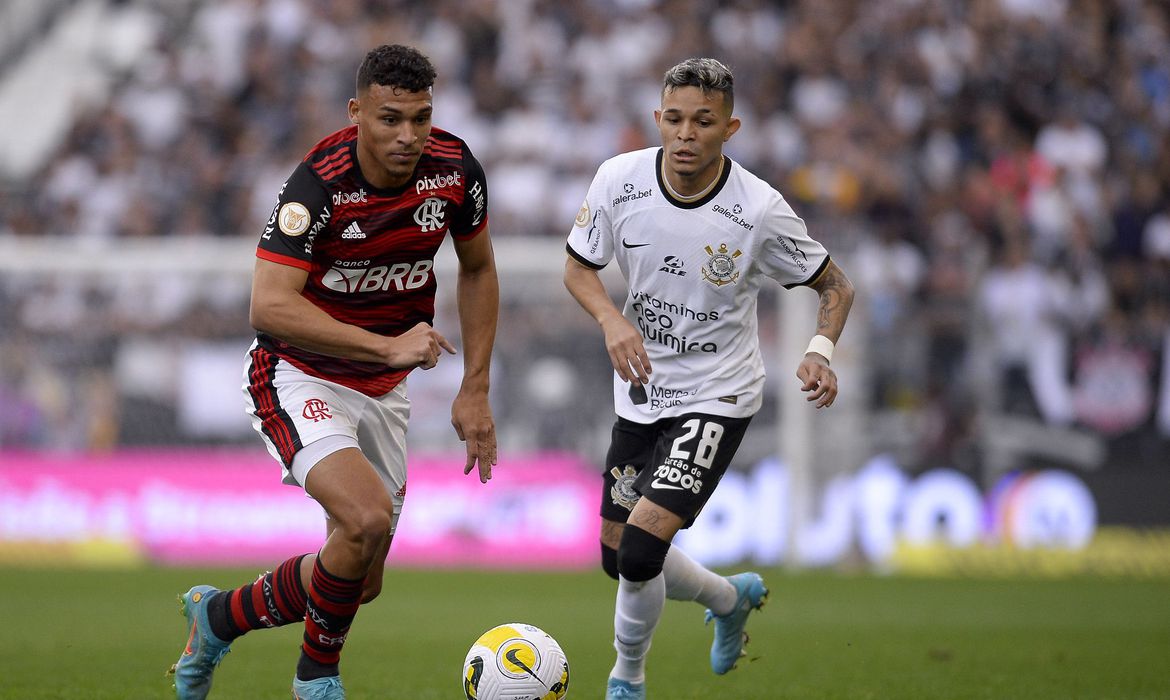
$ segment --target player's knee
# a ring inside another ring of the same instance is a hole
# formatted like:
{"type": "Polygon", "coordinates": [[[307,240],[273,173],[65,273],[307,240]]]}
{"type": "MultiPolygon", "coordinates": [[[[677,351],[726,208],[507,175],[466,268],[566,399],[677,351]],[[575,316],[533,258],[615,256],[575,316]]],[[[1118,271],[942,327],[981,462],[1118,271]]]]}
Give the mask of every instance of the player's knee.
{"type": "Polygon", "coordinates": [[[357,525],[363,542],[369,543],[379,546],[389,534],[392,520],[392,513],[378,508],[372,508],[364,511],[358,521],[357,525]]]}
{"type": "Polygon", "coordinates": [[[665,559],[670,547],[669,543],[636,526],[627,525],[622,536],[621,544],[617,552],[617,568],[621,576],[631,581],[648,581],[662,572],[665,559]]]}
{"type": "Polygon", "coordinates": [[[373,507],[360,509],[346,517],[338,520],[338,528],[343,537],[350,541],[362,554],[363,558],[373,558],[379,550],[389,535],[392,521],[392,513],[384,509],[373,507]]]}
{"type": "Polygon", "coordinates": [[[619,579],[618,558],[617,550],[602,543],[601,546],[601,561],[603,570],[607,575],[615,580],[619,579]]]}

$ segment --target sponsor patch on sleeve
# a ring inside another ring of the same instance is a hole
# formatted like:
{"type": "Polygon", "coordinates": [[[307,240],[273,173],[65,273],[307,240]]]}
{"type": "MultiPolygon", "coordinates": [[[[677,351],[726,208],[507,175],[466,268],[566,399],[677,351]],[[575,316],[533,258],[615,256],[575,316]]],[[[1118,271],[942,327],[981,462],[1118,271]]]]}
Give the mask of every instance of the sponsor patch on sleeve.
{"type": "Polygon", "coordinates": [[[278,224],[281,231],[290,236],[298,236],[304,233],[309,227],[309,212],[306,206],[298,202],[287,202],[281,208],[278,215],[278,224]]]}

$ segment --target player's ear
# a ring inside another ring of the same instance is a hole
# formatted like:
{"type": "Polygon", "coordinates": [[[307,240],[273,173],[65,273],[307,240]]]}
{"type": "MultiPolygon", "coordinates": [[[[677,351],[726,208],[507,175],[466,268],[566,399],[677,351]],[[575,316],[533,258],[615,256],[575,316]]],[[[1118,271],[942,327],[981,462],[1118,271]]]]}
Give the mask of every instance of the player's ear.
{"type": "Polygon", "coordinates": [[[348,102],[348,112],[351,123],[357,124],[359,120],[359,104],[357,98],[350,98],[348,102]]]}
{"type": "Polygon", "coordinates": [[[728,141],[739,129],[741,125],[741,119],[732,116],[729,120],[723,139],[724,142],[728,141]]]}

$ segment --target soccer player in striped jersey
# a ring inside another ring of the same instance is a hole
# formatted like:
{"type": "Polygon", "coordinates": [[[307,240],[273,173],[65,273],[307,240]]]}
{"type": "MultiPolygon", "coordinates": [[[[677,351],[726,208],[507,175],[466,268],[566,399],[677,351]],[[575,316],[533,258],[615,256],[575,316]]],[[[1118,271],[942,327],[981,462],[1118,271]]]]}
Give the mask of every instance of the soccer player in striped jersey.
{"type": "Polygon", "coordinates": [[[607,682],[607,700],[646,698],[644,661],[666,598],[696,601],[708,607],[707,620],[716,622],[710,661],[715,674],[728,673],[742,655],[748,614],[762,605],[768,593],[760,576],[750,571],[724,579],[670,546],[677,531],[692,524],[728,467],[754,414],[759,410],[765,373],[759,349],[756,297],[765,276],[786,287],[809,286],[820,294],[817,331],[796,373],[817,408],[830,407],[837,394],[837,379],[829,364],[854,296],[851,283],[777,191],[723,154],[723,146],[741,124],[733,115],[733,75],[719,60],[702,58],[686,60],[665,73],[660,108],[654,114],[663,145],[620,155],[601,164],[569,236],[564,280],[569,291],[600,325],[614,370],[615,423],[605,465],[601,537],[603,569],[618,582],[615,618],[616,663],[607,682]],[[629,286],[622,310],[615,306],[596,272],[615,258],[629,286]]]}
{"type": "Polygon", "coordinates": [[[452,407],[452,425],[466,445],[465,475],[475,469],[485,484],[496,461],[496,437],[488,397],[490,360],[498,313],[498,283],[488,228],[486,180],[482,169],[462,139],[431,126],[434,67],[414,48],[395,45],[370,50],[358,71],[356,96],[348,102],[351,125],[325,138],[308,153],[286,182],[258,243],[252,292],[251,321],[258,334],[245,362],[244,391],[252,422],[282,469],[285,483],[298,485],[320,503],[327,516],[325,543],[318,552],[297,554],[251,583],[230,591],[196,585],[180,598],[189,629],[188,644],[173,670],[179,699],[207,697],[213,672],[234,639],[252,630],[304,622],[305,632],[293,684],[296,699],[343,699],[339,670],[340,653],[358,607],[380,593],[385,562],[407,489],[405,437],[409,407],[405,380],[411,369],[430,369],[455,347],[432,325],[436,290],[434,256],[449,235],[459,261],[457,297],[464,357],[464,379],[452,407]]]}

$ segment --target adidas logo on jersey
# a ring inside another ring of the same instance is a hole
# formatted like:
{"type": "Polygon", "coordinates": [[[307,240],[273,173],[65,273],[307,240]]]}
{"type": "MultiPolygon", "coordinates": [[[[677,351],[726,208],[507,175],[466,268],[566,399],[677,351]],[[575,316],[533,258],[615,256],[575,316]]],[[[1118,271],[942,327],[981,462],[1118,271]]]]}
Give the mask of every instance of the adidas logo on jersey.
{"type": "Polygon", "coordinates": [[[355,220],[345,229],[341,235],[341,239],[366,239],[366,234],[360,228],[357,222],[355,220]]]}

